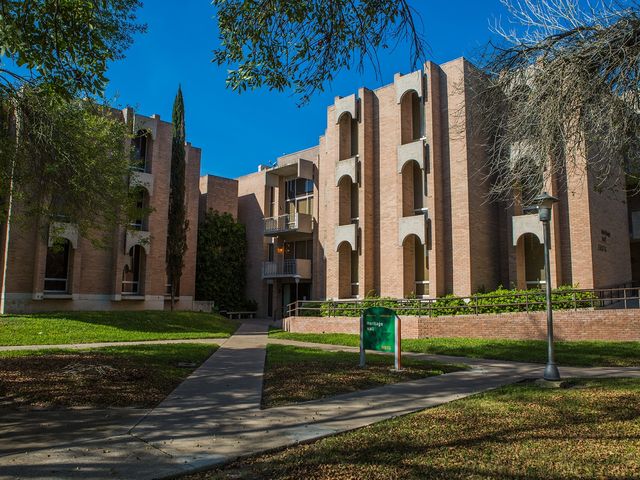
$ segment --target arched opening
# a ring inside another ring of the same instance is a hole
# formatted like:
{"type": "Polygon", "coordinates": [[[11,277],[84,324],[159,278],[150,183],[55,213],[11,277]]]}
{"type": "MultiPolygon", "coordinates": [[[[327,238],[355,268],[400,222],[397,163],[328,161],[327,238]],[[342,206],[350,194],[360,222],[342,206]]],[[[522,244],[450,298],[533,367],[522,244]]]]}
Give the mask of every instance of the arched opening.
{"type": "Polygon", "coordinates": [[[351,245],[347,242],[342,242],[338,248],[338,263],[339,273],[338,278],[339,282],[338,289],[339,298],[357,298],[359,295],[359,256],[357,250],[352,250],[351,245]]]}
{"type": "Polygon", "coordinates": [[[343,160],[351,158],[358,153],[358,123],[350,114],[346,113],[339,118],[339,160],[343,160]]]}
{"type": "Polygon", "coordinates": [[[424,203],[424,172],[416,161],[410,161],[405,164],[402,170],[402,205],[403,217],[411,216],[423,213],[424,203]]]}
{"type": "Polygon", "coordinates": [[[136,245],[131,247],[127,255],[122,277],[122,295],[141,295],[143,292],[143,283],[146,259],[146,255],[144,250],[140,245],[136,245]]]}
{"type": "Polygon", "coordinates": [[[413,90],[404,94],[401,100],[401,143],[404,144],[411,143],[418,140],[422,137],[422,111],[420,102],[420,98],[416,92],[413,90]]]}
{"type": "Polygon", "coordinates": [[[47,251],[45,271],[44,288],[44,293],[51,293],[66,294],[70,292],[70,274],[71,252],[71,245],[69,240],[65,239],[57,239],[52,246],[48,247],[47,251]]]}
{"type": "Polygon", "coordinates": [[[429,293],[429,260],[427,246],[415,235],[408,235],[403,242],[403,265],[404,297],[428,297],[429,293]]]}
{"type": "Polygon", "coordinates": [[[134,230],[143,231],[148,231],[149,227],[149,223],[148,219],[149,215],[149,193],[144,187],[136,187],[131,190],[131,194],[134,200],[133,211],[131,226],[134,230]]]}
{"type": "Polygon", "coordinates": [[[544,253],[544,246],[539,240],[537,236],[531,233],[527,233],[520,237],[523,245],[525,276],[526,288],[540,288],[544,286],[545,282],[544,253]]]}
{"type": "Polygon", "coordinates": [[[338,209],[339,221],[339,226],[357,223],[359,218],[359,191],[358,184],[351,181],[351,177],[345,176],[340,181],[338,186],[339,190],[339,205],[338,209]]]}
{"type": "Polygon", "coordinates": [[[137,171],[150,173],[150,165],[149,158],[151,139],[149,132],[146,130],[139,130],[134,137],[132,143],[132,168],[137,171]]]}

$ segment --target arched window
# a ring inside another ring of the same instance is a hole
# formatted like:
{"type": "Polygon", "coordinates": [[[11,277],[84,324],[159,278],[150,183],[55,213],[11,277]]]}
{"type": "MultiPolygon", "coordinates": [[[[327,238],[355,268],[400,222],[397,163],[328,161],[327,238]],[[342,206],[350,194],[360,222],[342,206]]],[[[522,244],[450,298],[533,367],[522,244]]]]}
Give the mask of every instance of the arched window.
{"type": "Polygon", "coordinates": [[[141,295],[143,291],[143,284],[145,261],[146,259],[144,250],[140,245],[136,245],[130,248],[123,271],[122,280],[122,295],[141,295]]]}
{"type": "Polygon", "coordinates": [[[358,153],[358,123],[350,114],[346,113],[339,118],[339,160],[343,160],[348,159],[354,156],[358,153]]]}
{"type": "Polygon", "coordinates": [[[416,235],[410,235],[403,241],[404,297],[414,296],[419,297],[427,297],[429,294],[429,261],[427,247],[416,235]]]}
{"type": "Polygon", "coordinates": [[[409,161],[404,166],[402,170],[402,205],[403,217],[411,216],[423,213],[424,203],[424,172],[416,161],[409,161]]]}
{"type": "Polygon", "coordinates": [[[420,102],[420,98],[415,91],[410,91],[403,96],[401,102],[401,143],[404,144],[411,143],[418,140],[422,137],[422,110],[420,102]]]}
{"type": "Polygon", "coordinates": [[[525,279],[527,288],[541,288],[545,283],[544,258],[544,246],[533,233],[525,233],[522,238],[524,250],[525,279]]]}
{"type": "Polygon", "coordinates": [[[148,154],[150,140],[149,132],[144,130],[139,130],[133,140],[132,145],[132,168],[137,171],[145,172],[149,173],[148,154]]]}
{"type": "Polygon", "coordinates": [[[52,246],[48,247],[46,261],[44,287],[44,293],[69,293],[70,284],[69,279],[70,255],[71,249],[69,240],[62,239],[55,242],[52,246]]]}
{"type": "Polygon", "coordinates": [[[348,242],[344,242],[338,247],[339,291],[338,293],[340,298],[357,298],[359,294],[359,255],[357,250],[352,250],[351,246],[348,242]]]}
{"type": "Polygon", "coordinates": [[[346,225],[358,222],[359,216],[359,191],[358,184],[351,181],[351,177],[345,176],[339,181],[339,203],[338,207],[339,221],[339,225],[346,225]]]}
{"type": "Polygon", "coordinates": [[[135,187],[131,193],[134,199],[134,217],[131,223],[131,227],[136,230],[143,231],[148,231],[148,226],[149,194],[145,188],[141,187],[135,187]]]}

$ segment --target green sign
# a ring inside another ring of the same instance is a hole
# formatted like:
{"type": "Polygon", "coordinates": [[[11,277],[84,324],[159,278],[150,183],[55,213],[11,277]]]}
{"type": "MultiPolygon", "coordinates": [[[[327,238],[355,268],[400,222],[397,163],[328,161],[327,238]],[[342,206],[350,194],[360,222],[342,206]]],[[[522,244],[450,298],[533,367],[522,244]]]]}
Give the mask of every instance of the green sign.
{"type": "Polygon", "coordinates": [[[395,337],[396,314],[393,310],[383,307],[371,307],[364,311],[363,315],[362,336],[363,346],[365,350],[371,350],[387,352],[395,352],[396,339],[395,337]]]}

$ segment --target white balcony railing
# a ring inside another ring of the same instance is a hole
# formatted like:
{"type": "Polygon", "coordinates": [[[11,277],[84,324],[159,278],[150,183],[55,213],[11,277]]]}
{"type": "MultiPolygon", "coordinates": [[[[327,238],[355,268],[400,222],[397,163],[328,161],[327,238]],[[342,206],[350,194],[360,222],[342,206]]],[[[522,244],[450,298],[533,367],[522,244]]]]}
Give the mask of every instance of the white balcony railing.
{"type": "Polygon", "coordinates": [[[263,279],[278,278],[290,278],[311,279],[311,260],[305,259],[287,259],[287,260],[271,262],[263,262],[262,273],[263,279]]]}
{"type": "Polygon", "coordinates": [[[293,214],[287,214],[274,217],[264,218],[264,235],[271,236],[277,235],[290,232],[312,233],[313,224],[311,214],[295,213],[293,214]]]}

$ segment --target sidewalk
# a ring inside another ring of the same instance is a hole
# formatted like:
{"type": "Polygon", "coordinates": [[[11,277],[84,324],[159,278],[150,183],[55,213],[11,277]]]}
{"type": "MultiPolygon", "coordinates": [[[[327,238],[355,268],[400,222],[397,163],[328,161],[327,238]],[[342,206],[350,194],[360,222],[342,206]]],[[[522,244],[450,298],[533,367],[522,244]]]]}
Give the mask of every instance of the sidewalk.
{"type": "MultiPolygon", "coordinates": [[[[238,457],[321,437],[364,426],[388,418],[413,412],[517,381],[526,377],[541,377],[543,369],[541,365],[435,356],[423,356],[433,359],[466,363],[472,366],[471,370],[417,380],[290,406],[259,410],[268,323],[245,322],[236,333],[208,360],[155,409],[143,418],[128,432],[65,446],[53,445],[48,449],[0,457],[0,478],[83,478],[94,479],[133,478],[138,479],[159,478],[216,465],[238,457]]],[[[640,369],[563,369],[561,373],[567,376],[640,376],[640,369]]],[[[306,344],[315,348],[350,349],[328,345],[306,344]]],[[[271,343],[302,344],[298,342],[278,341],[274,339],[271,343]]]]}

